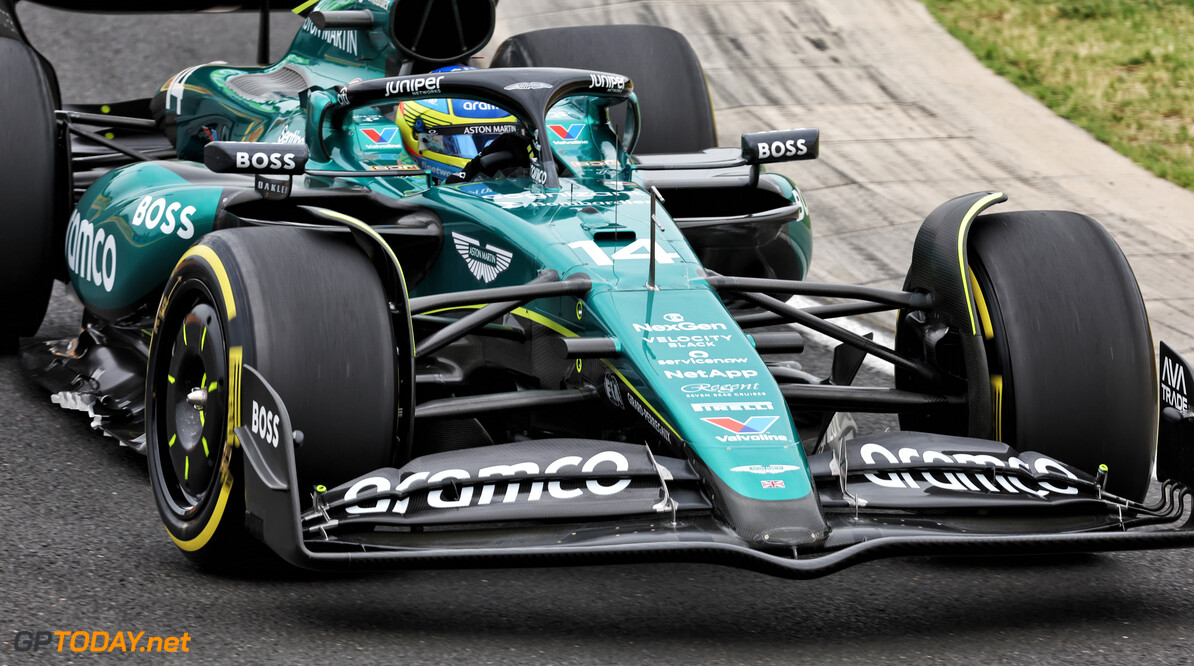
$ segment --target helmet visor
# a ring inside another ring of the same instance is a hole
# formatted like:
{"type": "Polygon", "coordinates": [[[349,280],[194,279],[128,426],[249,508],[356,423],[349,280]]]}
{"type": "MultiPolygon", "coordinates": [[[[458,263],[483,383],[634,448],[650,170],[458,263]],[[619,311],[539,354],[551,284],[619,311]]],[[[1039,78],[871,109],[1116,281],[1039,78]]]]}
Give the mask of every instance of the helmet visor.
{"type": "Polygon", "coordinates": [[[426,150],[447,156],[468,159],[475,157],[498,136],[505,133],[517,131],[518,124],[510,123],[506,124],[446,126],[430,128],[418,133],[419,145],[420,150],[426,150]]]}

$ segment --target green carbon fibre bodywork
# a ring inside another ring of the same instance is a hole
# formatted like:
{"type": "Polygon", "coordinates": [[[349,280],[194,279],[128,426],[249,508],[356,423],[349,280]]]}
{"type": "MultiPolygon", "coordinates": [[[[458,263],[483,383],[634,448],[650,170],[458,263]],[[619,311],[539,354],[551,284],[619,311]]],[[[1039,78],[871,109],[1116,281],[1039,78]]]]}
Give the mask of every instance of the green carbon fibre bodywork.
{"type": "MultiPolygon", "coordinates": [[[[563,126],[583,125],[579,139],[549,138],[557,160],[571,170],[553,190],[519,178],[429,187],[424,177],[342,178],[296,176],[295,187],[367,189],[433,210],[443,222],[444,243],[439,257],[411,292],[413,296],[526,283],[544,269],[556,270],[562,279],[582,272],[592,280],[593,290],[583,299],[555,298],[532,301],[523,311],[540,324],[568,335],[613,337],[621,343],[622,354],[613,360],[578,362],[578,370],[604,384],[611,403],[636,411],[663,435],[683,443],[735,492],[757,500],[794,500],[810,495],[811,479],[796,430],[779,388],[752,343],[703,279],[698,257],[662,204],[657,210],[656,290],[646,288],[650,263],[651,197],[609,127],[600,120],[601,108],[584,98],[554,107],[546,118],[563,126]]],[[[252,189],[251,178],[213,174],[201,165],[205,130],[214,126],[220,140],[312,144],[306,114],[322,88],[385,76],[391,48],[382,30],[318,32],[309,21],[302,26],[282,61],[265,67],[206,65],[186,70],[161,87],[167,112],[176,118],[178,161],[141,163],[117,169],[100,178],[81,198],[66,239],[73,289],[92,310],[111,316],[156,306],[162,285],[185,250],[216,226],[228,197],[252,189]],[[263,85],[302,81],[303,88],[284,95],[263,85]]],[[[366,138],[396,125],[377,109],[356,109],[327,142],[327,160],[308,162],[308,169],[364,171],[371,167],[412,168],[417,164],[397,138],[380,146],[366,138]]],[[[786,227],[805,270],[813,244],[801,195],[787,178],[765,173],[763,177],[803,212],[786,227]]],[[[354,0],[323,0],[319,9],[367,9],[384,21],[387,4],[354,0]]]]}

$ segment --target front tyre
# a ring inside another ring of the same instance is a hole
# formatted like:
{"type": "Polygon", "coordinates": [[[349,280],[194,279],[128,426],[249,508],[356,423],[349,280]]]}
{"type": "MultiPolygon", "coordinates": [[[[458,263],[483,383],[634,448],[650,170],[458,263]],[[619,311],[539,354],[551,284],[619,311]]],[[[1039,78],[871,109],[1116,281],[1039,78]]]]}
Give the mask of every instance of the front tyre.
{"type": "MultiPolygon", "coordinates": [[[[1149,487],[1157,433],[1157,383],[1151,335],[1143,298],[1126,258],[1109,234],[1095,220],[1080,214],[1057,211],[1024,211],[979,216],[969,235],[969,289],[973,297],[976,340],[985,356],[985,365],[965,358],[967,330],[934,328],[931,320],[922,334],[905,320],[897,331],[897,349],[939,367],[948,377],[965,378],[969,367],[985,366],[986,375],[974,379],[990,383],[991,419],[987,433],[969,423],[966,409],[943,413],[900,414],[902,430],[987,437],[1007,443],[1019,451],[1035,451],[1061,460],[1094,476],[1100,465],[1108,465],[1107,491],[1122,497],[1142,501],[1149,487]]],[[[896,387],[920,392],[943,390],[911,373],[896,371],[896,387]]],[[[944,390],[956,393],[964,391],[964,384],[944,390]]]]}
{"type": "Polygon", "coordinates": [[[331,486],[389,463],[393,452],[395,417],[393,338],[381,282],[361,250],[331,235],[291,229],[244,229],[209,234],[183,256],[167,284],[151,344],[147,386],[146,431],[151,484],[159,513],[174,543],[202,567],[223,570],[236,569],[248,550],[261,548],[246,532],[242,455],[233,431],[247,418],[239,413],[239,385],[243,364],[252,365],[272,384],[305,437],[296,454],[301,495],[315,483],[331,486]]]}
{"type": "Polygon", "coordinates": [[[1143,500],[1149,486],[1157,434],[1157,382],[1151,334],[1144,301],[1128,262],[1111,236],[1095,220],[1080,214],[1058,211],[1026,211],[987,215],[971,232],[970,243],[977,302],[991,376],[996,436],[1021,451],[1038,451],[1094,474],[1101,463],[1109,466],[1108,491],[1133,500],[1143,500]]]}

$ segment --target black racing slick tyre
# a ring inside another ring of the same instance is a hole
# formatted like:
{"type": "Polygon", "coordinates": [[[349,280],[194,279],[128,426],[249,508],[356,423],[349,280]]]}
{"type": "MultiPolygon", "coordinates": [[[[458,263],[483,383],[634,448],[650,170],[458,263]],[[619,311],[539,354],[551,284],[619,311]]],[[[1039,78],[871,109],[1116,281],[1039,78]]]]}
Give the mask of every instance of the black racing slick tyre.
{"type": "Polygon", "coordinates": [[[316,484],[335,485],[390,463],[394,444],[395,414],[394,342],[386,301],[379,278],[363,251],[342,239],[316,232],[277,228],[232,230],[208,234],[182,257],[166,285],[151,344],[146,395],[147,452],[155,504],[174,543],[205,569],[234,570],[246,549],[260,546],[247,538],[242,454],[233,432],[247,416],[239,414],[239,381],[244,365],[251,365],[274,387],[304,440],[296,450],[300,497],[316,484]]]}
{"type": "Polygon", "coordinates": [[[1108,466],[1107,491],[1134,500],[1142,500],[1149,486],[1157,433],[1156,371],[1150,329],[1142,295],[1126,258],[1110,235],[1095,220],[1079,214],[1055,211],[1027,211],[982,216],[969,236],[977,307],[991,376],[995,437],[1019,450],[1042,452],[1093,474],[1102,463],[1108,466]]]}
{"type": "Polygon", "coordinates": [[[43,69],[40,59],[32,48],[14,39],[0,38],[0,156],[0,274],[0,293],[5,294],[5,305],[0,311],[0,353],[15,351],[18,336],[34,336],[46,312],[56,265],[63,263],[54,261],[54,216],[65,210],[70,201],[63,201],[67,190],[59,184],[65,171],[54,115],[55,84],[43,69]]]}
{"type": "Polygon", "coordinates": [[[545,29],[515,35],[504,41],[494,54],[492,67],[564,67],[589,69],[625,75],[631,78],[640,107],[642,132],[634,152],[638,154],[696,152],[718,145],[713,110],[704,74],[696,54],[682,34],[667,28],[645,25],[612,25],[545,29]]]}

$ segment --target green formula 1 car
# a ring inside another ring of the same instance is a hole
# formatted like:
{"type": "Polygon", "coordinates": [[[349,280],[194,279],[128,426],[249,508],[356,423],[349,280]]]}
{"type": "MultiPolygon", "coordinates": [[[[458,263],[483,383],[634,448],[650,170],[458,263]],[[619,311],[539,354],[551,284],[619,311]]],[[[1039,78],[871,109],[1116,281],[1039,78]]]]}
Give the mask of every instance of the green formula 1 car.
{"type": "Polygon", "coordinates": [[[806,282],[812,246],[806,201],[792,182],[764,165],[817,158],[820,134],[813,128],[743,133],[740,147],[717,149],[707,87],[697,57],[680,33],[650,26],[573,27],[524,33],[503,42],[486,70],[466,66],[494,32],[494,0],[324,0],[301,7],[306,19],[283,59],[263,65],[200,64],[177,74],[146,99],[85,107],[61,104],[51,68],[24,40],[7,0],[0,4],[0,68],[5,149],[0,287],[8,296],[0,338],[8,351],[39,328],[53,278],[65,279],[86,308],[78,338],[24,344],[21,365],[61,406],[87,412],[94,427],[147,454],[153,493],[168,534],[183,552],[206,566],[234,569],[259,541],[288,562],[309,568],[482,566],[660,560],[721,562],[790,577],[812,577],[885,555],[1070,552],[1191,546],[1187,487],[1194,481],[1186,362],[1162,345],[1160,386],[1144,302],[1123,253],[1096,221],[1072,212],[986,212],[1007,197],[996,191],[959,196],[924,219],[902,290],[806,282]],[[834,318],[898,310],[895,344],[887,347],[834,323],[834,318]],[[838,340],[828,377],[813,376],[795,361],[810,330],[838,340]],[[866,356],[894,366],[894,388],[852,385],[866,356]],[[898,413],[900,432],[857,433],[850,413],[898,413]],[[830,304],[797,308],[791,295],[833,299],[830,304]]]}

